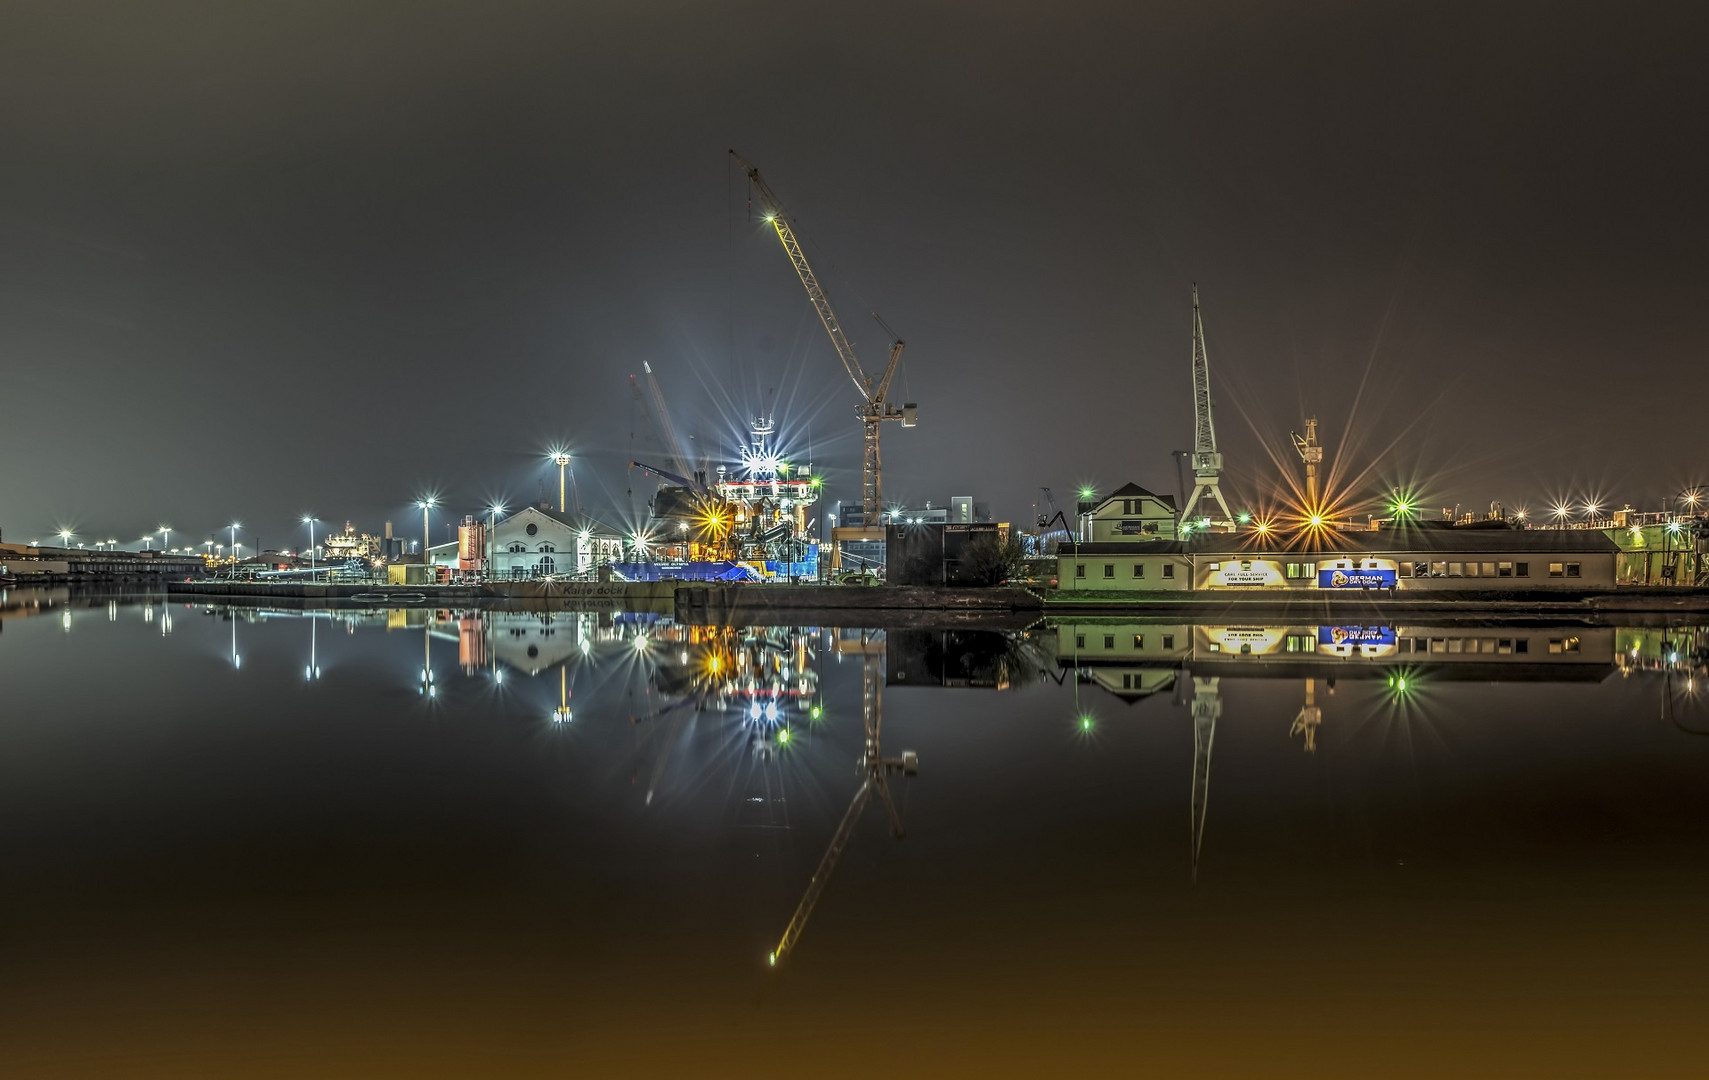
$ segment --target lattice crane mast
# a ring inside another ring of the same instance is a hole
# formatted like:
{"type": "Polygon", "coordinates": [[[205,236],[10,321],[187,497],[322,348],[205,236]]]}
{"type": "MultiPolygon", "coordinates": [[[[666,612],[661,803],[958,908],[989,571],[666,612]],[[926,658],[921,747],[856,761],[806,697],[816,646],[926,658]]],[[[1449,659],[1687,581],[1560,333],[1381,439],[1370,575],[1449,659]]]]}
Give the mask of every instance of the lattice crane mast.
{"type": "Polygon", "coordinates": [[[1192,380],[1195,417],[1195,440],[1191,460],[1194,471],[1194,489],[1182,512],[1182,521],[1187,522],[1202,497],[1208,497],[1222,509],[1225,524],[1232,525],[1233,516],[1220,489],[1220,474],[1222,467],[1222,456],[1218,450],[1214,431],[1207,353],[1196,283],[1192,292],[1193,322],[1192,380]]]}
{"type": "Polygon", "coordinates": [[[765,221],[773,227],[793,265],[846,370],[863,396],[863,404],[856,410],[864,429],[862,492],[863,524],[870,527],[879,523],[882,504],[880,429],[884,421],[900,421],[904,428],[916,425],[916,404],[907,402],[898,408],[888,402],[888,393],[905,345],[874,312],[873,316],[893,338],[886,368],[876,382],[864,372],[821,283],[807,261],[783,207],[756,168],[731,149],[730,155],[748,177],[753,190],[759,196],[765,221]]]}

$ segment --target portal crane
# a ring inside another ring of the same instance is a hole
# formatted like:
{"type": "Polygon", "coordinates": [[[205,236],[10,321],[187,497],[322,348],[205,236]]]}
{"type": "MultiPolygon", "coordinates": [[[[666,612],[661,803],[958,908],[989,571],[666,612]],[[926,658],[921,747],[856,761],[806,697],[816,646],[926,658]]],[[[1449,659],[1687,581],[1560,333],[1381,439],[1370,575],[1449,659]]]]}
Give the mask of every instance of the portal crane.
{"type": "Polygon", "coordinates": [[[1221,507],[1224,520],[1222,524],[1232,526],[1233,516],[1220,489],[1220,476],[1223,458],[1217,447],[1212,414],[1212,403],[1208,371],[1208,360],[1196,283],[1192,291],[1193,318],[1192,377],[1195,418],[1195,440],[1191,461],[1194,471],[1194,488],[1182,512],[1181,521],[1186,523],[1203,496],[1221,507]]]}
{"type": "Polygon", "coordinates": [[[846,370],[864,398],[856,413],[864,427],[864,447],[862,489],[863,524],[870,527],[879,524],[882,505],[882,486],[879,431],[884,421],[900,421],[904,428],[916,425],[916,403],[905,403],[899,409],[888,402],[888,392],[906,342],[895,336],[874,311],[873,316],[893,339],[886,368],[876,383],[862,368],[825,291],[805,257],[783,207],[756,168],[731,149],[730,155],[747,176],[762,205],[764,220],[774,228],[834,346],[846,370]]]}
{"type": "Polygon", "coordinates": [[[1306,433],[1303,437],[1296,433],[1291,433],[1291,439],[1305,467],[1306,475],[1306,513],[1308,517],[1321,516],[1322,512],[1318,496],[1318,467],[1323,459],[1323,450],[1317,440],[1317,419],[1313,417],[1306,420],[1306,433]]]}

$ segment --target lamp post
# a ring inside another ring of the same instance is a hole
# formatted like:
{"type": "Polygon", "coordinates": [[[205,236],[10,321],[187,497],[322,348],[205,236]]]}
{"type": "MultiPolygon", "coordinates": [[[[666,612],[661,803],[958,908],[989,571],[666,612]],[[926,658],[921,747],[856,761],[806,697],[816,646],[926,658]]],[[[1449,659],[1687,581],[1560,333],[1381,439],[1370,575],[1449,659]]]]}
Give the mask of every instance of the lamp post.
{"type": "Polygon", "coordinates": [[[237,561],[240,551],[239,545],[235,538],[236,530],[242,523],[234,522],[229,526],[233,563],[237,561]]]}
{"type": "Polygon", "coordinates": [[[488,506],[489,516],[489,557],[487,570],[489,581],[496,578],[496,517],[504,512],[505,508],[502,503],[495,502],[488,506]]]}
{"type": "Polygon", "coordinates": [[[422,510],[423,518],[423,544],[422,553],[424,565],[430,565],[431,561],[429,552],[430,544],[430,528],[429,513],[431,509],[437,505],[437,497],[429,496],[418,501],[417,506],[422,510]]]}
{"type": "Polygon", "coordinates": [[[163,550],[170,548],[170,537],[171,527],[168,525],[161,525],[158,531],[162,534],[163,540],[163,550]]]}
{"type": "Polygon", "coordinates": [[[62,529],[58,534],[61,540],[61,547],[69,547],[69,541],[74,534],[68,530],[62,529]]]}
{"type": "Polygon", "coordinates": [[[303,519],[303,523],[309,526],[309,550],[311,565],[311,579],[314,575],[315,567],[315,558],[314,525],[317,519],[310,515],[305,515],[303,519]]]}
{"type": "Polygon", "coordinates": [[[566,497],[565,479],[567,467],[571,464],[572,458],[570,454],[562,450],[555,449],[549,453],[549,459],[558,466],[560,483],[560,491],[559,510],[560,514],[566,512],[566,497]]]}

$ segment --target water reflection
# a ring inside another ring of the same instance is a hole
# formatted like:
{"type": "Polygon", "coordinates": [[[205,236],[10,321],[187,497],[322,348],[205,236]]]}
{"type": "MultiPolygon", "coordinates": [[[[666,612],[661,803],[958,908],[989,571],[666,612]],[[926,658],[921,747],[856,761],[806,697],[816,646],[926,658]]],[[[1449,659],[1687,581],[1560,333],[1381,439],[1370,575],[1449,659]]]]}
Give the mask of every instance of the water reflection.
{"type": "MultiPolygon", "coordinates": [[[[1418,794],[1417,755],[1445,750],[1440,721],[1465,698],[1507,684],[1597,684],[1613,679],[1652,682],[1662,719],[1681,733],[1709,734],[1703,699],[1709,662],[1709,625],[1471,624],[1318,625],[1091,619],[1044,622],[1024,630],[695,625],[652,613],[391,607],[276,608],[203,604],[190,609],[226,623],[225,660],[246,678],[283,644],[263,624],[307,625],[288,647],[302,682],[338,691],[372,670],[440,715],[483,709],[500,700],[520,703],[578,751],[622,754],[640,808],[702,799],[710,788],[725,790],[757,859],[782,859],[769,836],[792,832],[818,856],[814,870],[793,887],[795,907],[775,910],[782,932],[762,954],[775,966],[794,953],[871,801],[882,802],[893,838],[906,835],[891,780],[918,773],[916,752],[885,749],[885,691],[919,691],[909,739],[929,729],[933,702],[946,692],[1029,697],[1028,718],[1071,727],[1085,753],[1104,753],[1107,737],[1126,724],[1182,726],[1177,795],[1188,802],[1189,844],[1178,873],[1199,881],[1213,836],[1211,782],[1219,726],[1268,731],[1272,746],[1328,759],[1326,776],[1363,792],[1372,775],[1395,781],[1383,794],[1418,794]],[[808,834],[791,810],[802,797],[847,805],[833,829],[808,834]],[[838,775],[835,728],[859,713],[853,796],[838,775]],[[627,727],[628,743],[584,742],[586,726],[627,727]],[[1267,698],[1231,695],[1231,687],[1271,686],[1267,698]],[[353,651],[339,643],[359,637],[385,646],[353,651]],[[827,666],[860,671],[827,681],[827,666]]],[[[12,591],[0,607],[4,620],[54,616],[68,628],[73,612],[98,605],[118,631],[136,610],[142,623],[169,635],[176,606],[157,598],[83,600],[62,590],[12,591]]]]}

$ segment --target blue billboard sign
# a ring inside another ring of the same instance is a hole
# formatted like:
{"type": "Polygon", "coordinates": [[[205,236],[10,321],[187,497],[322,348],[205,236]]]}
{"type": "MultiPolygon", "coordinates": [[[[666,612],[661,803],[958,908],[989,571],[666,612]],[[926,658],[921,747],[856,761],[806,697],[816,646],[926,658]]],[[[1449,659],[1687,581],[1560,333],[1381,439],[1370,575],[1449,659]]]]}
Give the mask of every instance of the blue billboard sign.
{"type": "Polygon", "coordinates": [[[1319,626],[1318,631],[1318,642],[1320,646],[1359,645],[1392,646],[1397,644],[1396,632],[1392,626],[1369,626],[1329,627],[1319,626]]]}
{"type": "Polygon", "coordinates": [[[1386,589],[1396,585],[1397,575],[1396,569],[1319,569],[1318,574],[1318,587],[1324,589],[1386,589]]]}

